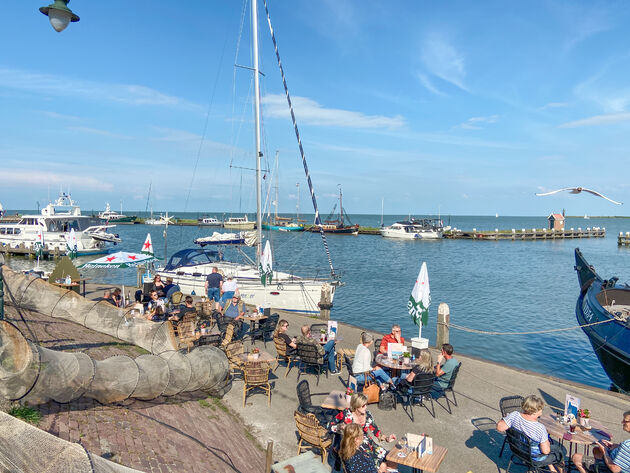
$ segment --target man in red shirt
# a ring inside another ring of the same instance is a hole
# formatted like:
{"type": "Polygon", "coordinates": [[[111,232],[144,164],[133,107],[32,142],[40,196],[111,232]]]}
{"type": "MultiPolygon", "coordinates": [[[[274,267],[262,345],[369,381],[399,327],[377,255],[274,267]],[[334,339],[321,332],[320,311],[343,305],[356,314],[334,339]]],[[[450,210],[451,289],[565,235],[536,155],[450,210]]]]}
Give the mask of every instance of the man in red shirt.
{"type": "Polygon", "coordinates": [[[398,324],[394,324],[391,329],[391,333],[384,336],[379,347],[379,351],[384,354],[387,354],[388,348],[388,343],[396,343],[405,344],[405,340],[401,334],[401,329],[398,324]]]}

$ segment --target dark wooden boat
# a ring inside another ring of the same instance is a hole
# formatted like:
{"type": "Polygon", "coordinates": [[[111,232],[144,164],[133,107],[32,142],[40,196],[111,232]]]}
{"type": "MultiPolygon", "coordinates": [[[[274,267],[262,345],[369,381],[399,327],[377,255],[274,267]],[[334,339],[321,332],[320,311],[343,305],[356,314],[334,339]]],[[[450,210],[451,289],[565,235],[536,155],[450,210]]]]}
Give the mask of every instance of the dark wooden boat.
{"type": "Polygon", "coordinates": [[[593,266],[589,265],[577,247],[575,251],[576,269],[580,286],[580,293],[576,306],[576,315],[578,322],[587,336],[603,368],[615,387],[626,393],[630,392],[630,285],[617,283],[617,276],[605,281],[598,275],[593,266]],[[596,325],[590,325],[598,322],[603,322],[596,325]]]}
{"type": "Polygon", "coordinates": [[[342,194],[341,187],[339,187],[339,213],[336,219],[331,219],[335,211],[336,204],[326,220],[320,225],[314,225],[310,228],[312,232],[320,232],[320,229],[327,233],[350,234],[358,234],[359,228],[359,224],[354,224],[346,225],[345,222],[344,217],[349,221],[342,204],[342,194]]]}

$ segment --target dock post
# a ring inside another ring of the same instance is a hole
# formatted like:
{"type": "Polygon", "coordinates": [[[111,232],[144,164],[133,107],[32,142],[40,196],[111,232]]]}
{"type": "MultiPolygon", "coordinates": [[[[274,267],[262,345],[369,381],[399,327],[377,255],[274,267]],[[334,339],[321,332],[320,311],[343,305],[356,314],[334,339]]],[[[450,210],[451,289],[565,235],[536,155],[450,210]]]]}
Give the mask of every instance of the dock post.
{"type": "Polygon", "coordinates": [[[438,310],[437,330],[436,339],[436,345],[439,349],[444,343],[449,343],[449,335],[450,313],[450,309],[447,303],[440,303],[438,310]]]}
{"type": "Polygon", "coordinates": [[[326,283],[324,283],[321,288],[320,302],[317,304],[320,309],[320,318],[324,320],[330,320],[330,309],[332,308],[331,297],[331,293],[332,289],[330,285],[326,283]]]}
{"type": "Polygon", "coordinates": [[[270,473],[273,460],[273,441],[269,440],[267,443],[266,456],[266,460],[265,473],[270,473]]]}

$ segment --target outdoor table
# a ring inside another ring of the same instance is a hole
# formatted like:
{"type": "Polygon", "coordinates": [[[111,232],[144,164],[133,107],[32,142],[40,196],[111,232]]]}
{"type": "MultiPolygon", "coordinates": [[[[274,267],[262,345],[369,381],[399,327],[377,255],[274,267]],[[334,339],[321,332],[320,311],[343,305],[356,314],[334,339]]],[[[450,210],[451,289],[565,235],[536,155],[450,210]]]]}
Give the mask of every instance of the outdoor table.
{"type": "Polygon", "coordinates": [[[568,426],[557,421],[552,414],[545,414],[539,418],[539,422],[545,426],[549,435],[558,439],[562,445],[566,439],[564,439],[565,432],[571,434],[571,439],[567,440],[569,443],[569,460],[568,465],[570,469],[571,459],[573,453],[577,453],[580,445],[583,446],[585,455],[589,454],[590,445],[597,441],[600,441],[603,437],[594,431],[599,430],[606,431],[603,425],[593,419],[590,419],[591,430],[583,429],[580,425],[576,425],[574,433],[568,432],[568,426]]]}
{"type": "Polygon", "coordinates": [[[250,331],[251,331],[255,330],[258,326],[259,322],[263,320],[269,318],[265,315],[261,314],[257,312],[249,312],[244,314],[241,318],[243,320],[247,320],[250,324],[250,331]]]}
{"type": "Polygon", "coordinates": [[[350,407],[349,403],[344,392],[340,391],[333,390],[324,400],[321,405],[322,408],[338,410],[342,410],[346,409],[350,407]]]}
{"type": "Polygon", "coordinates": [[[78,294],[79,294],[79,286],[82,290],[81,296],[85,297],[86,289],[86,281],[92,278],[82,278],[78,280],[74,280],[69,285],[64,282],[50,282],[54,285],[63,288],[67,289],[72,290],[78,294]]]}
{"type": "Polygon", "coordinates": [[[269,363],[275,361],[276,358],[267,352],[261,350],[257,359],[250,358],[251,353],[243,353],[239,354],[239,358],[244,362],[249,362],[260,363],[264,362],[269,363]]]}
{"type": "Polygon", "coordinates": [[[433,453],[419,458],[418,457],[415,451],[408,453],[408,455],[404,457],[399,457],[398,454],[401,448],[395,447],[387,454],[386,459],[387,461],[411,467],[413,472],[428,472],[433,473],[437,472],[447,453],[448,449],[434,444],[433,447],[433,453]]]}
{"type": "Polygon", "coordinates": [[[271,466],[273,473],[285,473],[291,471],[302,473],[327,473],[331,470],[322,463],[321,459],[315,455],[311,450],[300,455],[296,456],[275,464],[271,466]]]}
{"type": "Polygon", "coordinates": [[[388,358],[384,354],[379,354],[376,356],[375,363],[383,367],[386,367],[392,370],[392,377],[400,376],[400,372],[404,370],[410,370],[419,363],[419,359],[412,361],[409,358],[405,359],[405,363],[401,364],[398,362],[388,358]],[[406,360],[410,360],[407,364],[406,360]]]}

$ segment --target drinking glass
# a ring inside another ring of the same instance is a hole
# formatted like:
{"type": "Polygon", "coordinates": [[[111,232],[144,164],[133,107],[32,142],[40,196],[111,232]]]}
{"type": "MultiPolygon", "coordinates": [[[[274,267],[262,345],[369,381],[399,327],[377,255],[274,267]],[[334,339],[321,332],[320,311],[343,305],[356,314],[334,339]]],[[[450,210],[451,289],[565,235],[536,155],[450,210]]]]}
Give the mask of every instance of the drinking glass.
{"type": "Polygon", "coordinates": [[[407,442],[407,438],[406,436],[402,436],[399,440],[400,450],[398,453],[399,458],[400,457],[406,457],[408,454],[407,442]]]}

